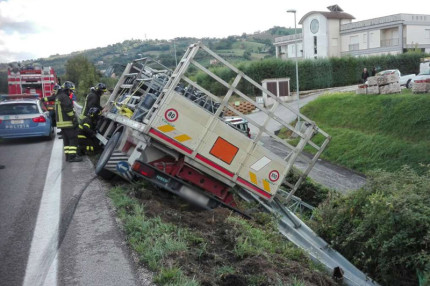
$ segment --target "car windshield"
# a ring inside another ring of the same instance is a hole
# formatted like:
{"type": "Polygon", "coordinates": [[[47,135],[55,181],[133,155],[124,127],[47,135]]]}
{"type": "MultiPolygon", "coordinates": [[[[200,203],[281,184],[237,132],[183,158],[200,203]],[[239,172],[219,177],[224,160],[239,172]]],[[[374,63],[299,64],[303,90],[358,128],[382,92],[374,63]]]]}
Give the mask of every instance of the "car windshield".
{"type": "Polygon", "coordinates": [[[30,114],[34,114],[39,113],[38,110],[37,105],[34,103],[14,103],[12,104],[4,104],[0,105],[0,115],[15,115],[30,114]]]}

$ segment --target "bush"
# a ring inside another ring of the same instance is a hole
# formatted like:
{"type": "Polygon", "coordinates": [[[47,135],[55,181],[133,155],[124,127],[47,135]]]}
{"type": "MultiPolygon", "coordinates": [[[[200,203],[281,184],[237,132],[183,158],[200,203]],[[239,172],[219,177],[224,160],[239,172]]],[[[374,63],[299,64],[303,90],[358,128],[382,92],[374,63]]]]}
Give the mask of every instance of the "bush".
{"type": "MultiPolygon", "coordinates": [[[[427,54],[417,53],[405,53],[407,54],[364,57],[357,58],[348,56],[340,58],[332,58],[312,60],[302,60],[298,62],[299,78],[299,86],[300,90],[308,90],[331,87],[351,85],[359,82],[363,68],[366,67],[370,70],[375,66],[378,71],[397,68],[404,74],[415,73],[419,73],[420,58],[425,57],[427,54]]],[[[287,61],[271,58],[258,61],[248,62],[238,64],[238,68],[254,80],[259,83],[265,79],[290,77],[291,90],[296,90],[296,84],[295,61],[287,61]]],[[[228,82],[233,82],[233,73],[229,73],[225,67],[218,67],[212,71],[217,75],[224,74],[229,74],[229,78],[222,78],[228,82]]],[[[199,84],[206,88],[209,86],[210,78],[201,72],[199,78],[199,84]]],[[[245,91],[250,95],[258,96],[261,94],[256,94],[254,89],[249,89],[245,91]]]]}
{"type": "Polygon", "coordinates": [[[328,241],[354,264],[383,285],[418,285],[418,281],[429,277],[430,264],[430,171],[421,176],[407,166],[396,172],[375,171],[370,174],[368,186],[345,197],[333,197],[320,206],[315,213],[316,221],[314,227],[319,235],[328,241]]]}

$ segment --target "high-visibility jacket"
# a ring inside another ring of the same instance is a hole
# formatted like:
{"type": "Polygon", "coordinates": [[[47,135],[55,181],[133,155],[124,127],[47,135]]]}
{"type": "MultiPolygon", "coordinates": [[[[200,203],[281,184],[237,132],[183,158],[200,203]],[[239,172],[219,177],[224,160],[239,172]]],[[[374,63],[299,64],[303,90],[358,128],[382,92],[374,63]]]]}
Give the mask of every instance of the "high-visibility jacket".
{"type": "Polygon", "coordinates": [[[73,107],[73,101],[70,99],[68,94],[63,90],[59,90],[56,96],[55,97],[55,106],[56,122],[56,126],[61,129],[66,128],[74,128],[74,122],[76,122],[75,113],[73,107]]]}
{"type": "Polygon", "coordinates": [[[96,133],[95,128],[96,130],[96,126],[97,120],[92,120],[94,119],[89,117],[91,116],[87,116],[86,115],[79,125],[78,133],[79,149],[80,147],[82,153],[86,153],[86,154],[94,152],[97,146],[95,140],[94,140],[96,133]]]}
{"type": "Polygon", "coordinates": [[[98,92],[94,90],[91,90],[91,91],[87,96],[79,118],[81,120],[85,119],[83,118],[88,115],[88,111],[93,107],[97,107],[101,110],[102,109],[100,105],[100,103],[101,93],[98,92]]]}

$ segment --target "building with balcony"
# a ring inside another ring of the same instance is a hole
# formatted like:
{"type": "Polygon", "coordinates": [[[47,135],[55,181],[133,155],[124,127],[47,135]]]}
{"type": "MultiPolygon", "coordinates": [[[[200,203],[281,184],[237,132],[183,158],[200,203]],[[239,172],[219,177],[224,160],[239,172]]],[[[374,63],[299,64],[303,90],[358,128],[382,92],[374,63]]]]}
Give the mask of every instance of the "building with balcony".
{"type": "Polygon", "coordinates": [[[391,54],[400,54],[412,49],[420,49],[424,52],[430,53],[430,15],[412,14],[398,14],[356,22],[352,22],[353,16],[344,12],[338,5],[328,6],[329,11],[312,11],[303,16],[299,22],[302,26],[302,33],[298,34],[275,38],[276,57],[284,59],[294,59],[296,39],[298,50],[297,57],[306,59],[315,58],[340,57],[345,55],[360,56],[365,56],[391,54]]]}

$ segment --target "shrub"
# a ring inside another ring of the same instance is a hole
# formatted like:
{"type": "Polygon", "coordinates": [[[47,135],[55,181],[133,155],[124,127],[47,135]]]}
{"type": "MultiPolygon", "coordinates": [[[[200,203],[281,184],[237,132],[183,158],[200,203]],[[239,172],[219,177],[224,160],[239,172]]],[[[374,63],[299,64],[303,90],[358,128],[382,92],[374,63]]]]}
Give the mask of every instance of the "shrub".
{"type": "Polygon", "coordinates": [[[318,233],[329,242],[359,268],[384,285],[418,285],[418,280],[429,276],[430,262],[430,171],[423,175],[419,175],[407,166],[396,172],[375,171],[370,174],[368,186],[345,197],[333,197],[320,206],[315,213],[316,221],[314,227],[318,233]]]}

